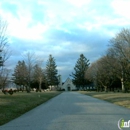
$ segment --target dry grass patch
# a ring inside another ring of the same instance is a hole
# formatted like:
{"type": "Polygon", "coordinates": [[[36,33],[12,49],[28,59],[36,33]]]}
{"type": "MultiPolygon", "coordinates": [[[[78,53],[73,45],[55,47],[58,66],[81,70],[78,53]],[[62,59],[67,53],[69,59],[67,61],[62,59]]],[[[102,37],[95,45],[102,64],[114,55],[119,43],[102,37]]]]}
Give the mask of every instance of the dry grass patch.
{"type": "Polygon", "coordinates": [[[130,94],[128,93],[119,93],[107,92],[109,93],[103,92],[91,92],[81,91],[80,93],[91,96],[96,98],[110,102],[116,104],[130,109],[130,94]]]}
{"type": "Polygon", "coordinates": [[[19,92],[15,93],[12,95],[4,95],[4,94],[0,92],[0,125],[4,124],[17,117],[28,111],[45,102],[61,93],[62,92],[40,92],[42,93],[38,92],[37,93],[35,92],[28,93],[26,92],[19,92]]]}

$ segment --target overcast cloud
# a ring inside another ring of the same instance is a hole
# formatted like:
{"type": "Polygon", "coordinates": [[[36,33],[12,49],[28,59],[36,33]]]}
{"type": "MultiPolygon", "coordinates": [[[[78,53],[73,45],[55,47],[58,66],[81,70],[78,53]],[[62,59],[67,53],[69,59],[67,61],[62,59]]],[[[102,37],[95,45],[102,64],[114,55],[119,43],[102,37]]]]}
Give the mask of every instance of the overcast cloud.
{"type": "Polygon", "coordinates": [[[0,13],[1,17],[8,21],[8,28],[7,32],[9,39],[10,48],[12,49],[12,55],[6,65],[12,69],[16,64],[18,60],[22,60],[22,54],[29,51],[33,52],[44,60],[44,66],[48,58],[49,54],[52,54],[56,61],[58,68],[59,72],[62,76],[64,81],[71,73],[80,54],[82,53],[89,59],[91,63],[101,57],[105,52],[108,46],[110,39],[118,32],[123,28],[129,28],[130,24],[130,14],[129,16],[130,8],[130,0],[0,0],[0,13]]]}

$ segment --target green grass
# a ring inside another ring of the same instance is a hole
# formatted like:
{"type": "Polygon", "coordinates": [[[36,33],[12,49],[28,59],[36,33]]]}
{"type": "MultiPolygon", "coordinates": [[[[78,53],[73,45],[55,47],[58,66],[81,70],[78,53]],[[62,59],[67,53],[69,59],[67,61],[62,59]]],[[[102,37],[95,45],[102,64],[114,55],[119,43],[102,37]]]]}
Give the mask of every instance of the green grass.
{"type": "Polygon", "coordinates": [[[28,111],[45,102],[61,93],[62,92],[55,92],[51,91],[53,92],[40,92],[42,93],[38,92],[39,93],[35,92],[28,93],[26,92],[19,92],[15,93],[12,95],[4,95],[1,91],[0,94],[0,125],[2,125],[8,122],[17,117],[18,117],[24,113],[28,111]]]}
{"type": "Polygon", "coordinates": [[[110,102],[115,104],[118,105],[125,107],[129,109],[130,109],[130,93],[120,93],[122,92],[118,93],[108,92],[109,93],[103,92],[92,92],[80,91],[80,93],[91,96],[96,98],[110,102]]]}

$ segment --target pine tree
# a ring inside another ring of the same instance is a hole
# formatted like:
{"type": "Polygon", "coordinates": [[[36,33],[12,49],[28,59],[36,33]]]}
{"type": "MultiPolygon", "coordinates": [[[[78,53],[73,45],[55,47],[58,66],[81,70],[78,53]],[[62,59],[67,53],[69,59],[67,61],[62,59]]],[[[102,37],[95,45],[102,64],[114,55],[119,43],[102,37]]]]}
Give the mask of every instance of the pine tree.
{"type": "Polygon", "coordinates": [[[27,83],[27,69],[26,65],[24,61],[18,61],[18,63],[15,68],[14,71],[13,78],[14,82],[18,85],[23,85],[24,87],[27,83]]]}
{"type": "Polygon", "coordinates": [[[81,88],[83,88],[84,89],[88,83],[88,82],[85,78],[85,71],[88,69],[89,65],[90,64],[88,59],[82,54],[81,54],[79,59],[78,59],[76,64],[74,68],[74,74],[73,72],[71,76],[73,77],[73,80],[72,80],[74,84],[75,84],[78,89],[81,88]]]}
{"type": "Polygon", "coordinates": [[[49,60],[47,61],[46,68],[46,76],[48,85],[52,86],[53,85],[58,85],[58,76],[57,74],[58,72],[56,68],[58,66],[56,65],[54,57],[51,56],[53,55],[49,55],[49,60]]]}

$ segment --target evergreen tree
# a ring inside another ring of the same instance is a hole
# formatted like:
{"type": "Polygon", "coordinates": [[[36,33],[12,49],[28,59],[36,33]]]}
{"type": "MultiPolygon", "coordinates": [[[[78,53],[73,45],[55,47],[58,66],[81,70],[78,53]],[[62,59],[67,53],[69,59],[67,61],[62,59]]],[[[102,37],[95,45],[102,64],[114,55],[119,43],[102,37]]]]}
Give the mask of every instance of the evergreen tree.
{"type": "Polygon", "coordinates": [[[46,68],[46,76],[48,85],[52,86],[53,85],[58,85],[58,76],[57,74],[58,72],[56,68],[58,66],[56,65],[54,57],[51,56],[53,55],[49,55],[49,60],[47,61],[46,68]]]}
{"type": "Polygon", "coordinates": [[[82,54],[81,54],[79,59],[78,59],[76,64],[74,68],[74,74],[73,72],[71,76],[73,77],[73,80],[72,80],[74,84],[75,84],[78,89],[81,87],[84,89],[88,83],[88,82],[85,78],[85,73],[89,66],[89,64],[90,64],[88,59],[82,54]]]}
{"type": "Polygon", "coordinates": [[[18,85],[23,85],[24,87],[27,83],[27,67],[24,61],[18,61],[18,63],[15,68],[14,71],[13,78],[14,82],[18,85]]]}

